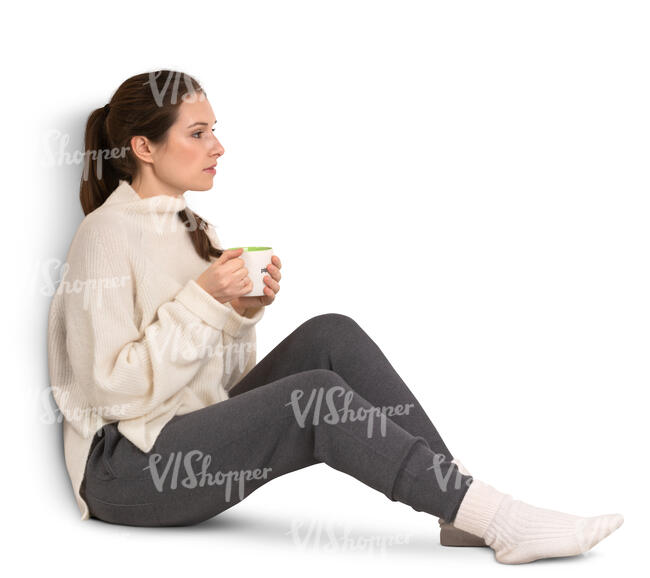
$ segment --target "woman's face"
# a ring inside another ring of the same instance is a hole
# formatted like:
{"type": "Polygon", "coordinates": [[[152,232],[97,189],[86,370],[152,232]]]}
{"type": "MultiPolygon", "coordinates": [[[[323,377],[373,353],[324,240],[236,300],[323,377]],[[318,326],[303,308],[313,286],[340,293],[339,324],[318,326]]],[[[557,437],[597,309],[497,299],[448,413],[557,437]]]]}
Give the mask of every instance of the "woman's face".
{"type": "Polygon", "coordinates": [[[225,151],[213,132],[216,119],[207,98],[195,98],[180,103],[178,118],[168,131],[166,141],[162,144],[150,146],[152,170],[156,178],[170,188],[181,193],[187,190],[209,190],[213,187],[214,172],[205,169],[214,168],[218,159],[225,151]]]}

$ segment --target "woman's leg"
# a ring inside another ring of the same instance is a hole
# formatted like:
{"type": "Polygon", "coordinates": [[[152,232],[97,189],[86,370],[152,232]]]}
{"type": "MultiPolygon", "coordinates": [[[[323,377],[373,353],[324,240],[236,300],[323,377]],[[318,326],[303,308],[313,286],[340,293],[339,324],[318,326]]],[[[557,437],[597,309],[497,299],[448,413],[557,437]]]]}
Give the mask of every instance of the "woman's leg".
{"type": "Polygon", "coordinates": [[[283,377],[302,371],[321,368],[335,371],[357,392],[372,404],[379,407],[388,406],[394,408],[401,405],[403,415],[391,415],[391,419],[414,436],[423,437],[433,451],[452,460],[453,456],[421,405],[376,344],[352,317],[336,313],[329,313],[316,316],[303,323],[275,347],[245,376],[230,390],[229,395],[233,397],[283,377]]]}
{"type": "Polygon", "coordinates": [[[115,424],[107,425],[93,442],[81,491],[93,516],[111,523],[144,526],[161,526],[194,524],[208,519],[233,506],[269,481],[290,472],[322,462],[352,476],[390,498],[440,517],[453,518],[473,478],[460,475],[456,466],[447,460],[439,461],[422,437],[412,435],[390,418],[385,421],[385,430],[368,428],[368,416],[362,417],[359,410],[373,411],[373,405],[356,391],[336,372],[324,368],[299,372],[238,394],[230,399],[187,414],[175,416],[162,430],[150,452],[143,453],[119,433],[115,424]]]}

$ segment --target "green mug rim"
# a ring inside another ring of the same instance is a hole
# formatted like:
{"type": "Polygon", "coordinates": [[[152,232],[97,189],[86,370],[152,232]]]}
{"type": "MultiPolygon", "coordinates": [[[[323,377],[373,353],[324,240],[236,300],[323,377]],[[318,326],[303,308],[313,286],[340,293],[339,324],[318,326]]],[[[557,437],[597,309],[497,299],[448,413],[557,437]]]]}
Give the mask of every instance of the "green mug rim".
{"type": "Polygon", "coordinates": [[[246,251],[248,252],[255,251],[269,250],[272,248],[270,247],[250,246],[248,247],[232,247],[225,250],[230,250],[242,248],[246,251]]]}

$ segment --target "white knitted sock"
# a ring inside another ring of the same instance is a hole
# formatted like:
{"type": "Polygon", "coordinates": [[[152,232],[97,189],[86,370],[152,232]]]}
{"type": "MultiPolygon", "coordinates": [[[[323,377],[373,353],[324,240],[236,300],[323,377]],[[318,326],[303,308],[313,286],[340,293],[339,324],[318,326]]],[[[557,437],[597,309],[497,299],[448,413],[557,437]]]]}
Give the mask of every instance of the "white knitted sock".
{"type": "Polygon", "coordinates": [[[625,518],[620,514],[611,514],[588,517],[580,517],[552,510],[536,507],[515,499],[509,494],[501,493],[488,484],[474,479],[463,499],[453,523],[455,527],[480,537],[495,551],[497,561],[508,564],[530,563],[536,559],[577,555],[587,551],[619,527],[625,518]]]}

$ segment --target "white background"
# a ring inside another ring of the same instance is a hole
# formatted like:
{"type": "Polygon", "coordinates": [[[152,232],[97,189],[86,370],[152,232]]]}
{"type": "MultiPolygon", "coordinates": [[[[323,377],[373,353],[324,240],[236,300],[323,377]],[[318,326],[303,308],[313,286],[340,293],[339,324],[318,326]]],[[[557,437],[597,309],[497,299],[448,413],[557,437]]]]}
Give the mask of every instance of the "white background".
{"type": "Polygon", "coordinates": [[[489,548],[445,548],[439,545],[437,519],[386,497],[322,463],[272,481],[230,510],[196,527],[138,528],[81,520],[64,465],[60,424],[46,424],[38,395],[49,385],[46,350],[48,262],[63,259],[82,216],[78,195],[81,166],[44,162],[46,136],[52,129],[71,136],[67,151],[80,150],[85,119],[129,76],[166,67],[194,74],[206,90],[217,119],[217,135],[225,148],[211,192],[187,192],[188,204],[215,224],[224,246],[271,244],[283,263],[281,291],[258,327],[258,360],[308,317],[336,311],[353,317],[378,344],[424,406],[455,456],[479,479],[532,504],[581,515],[623,512],[625,524],[585,555],[520,565],[521,573],[608,577],[644,563],[648,513],[647,393],[649,384],[649,194],[650,110],[648,3],[625,1],[435,1],[211,2],[22,3],[2,23],[3,74],[2,107],[4,310],[3,521],[5,562],[49,575],[224,575],[322,576],[336,572],[399,576],[457,571],[495,575],[506,571],[489,548]]]}

